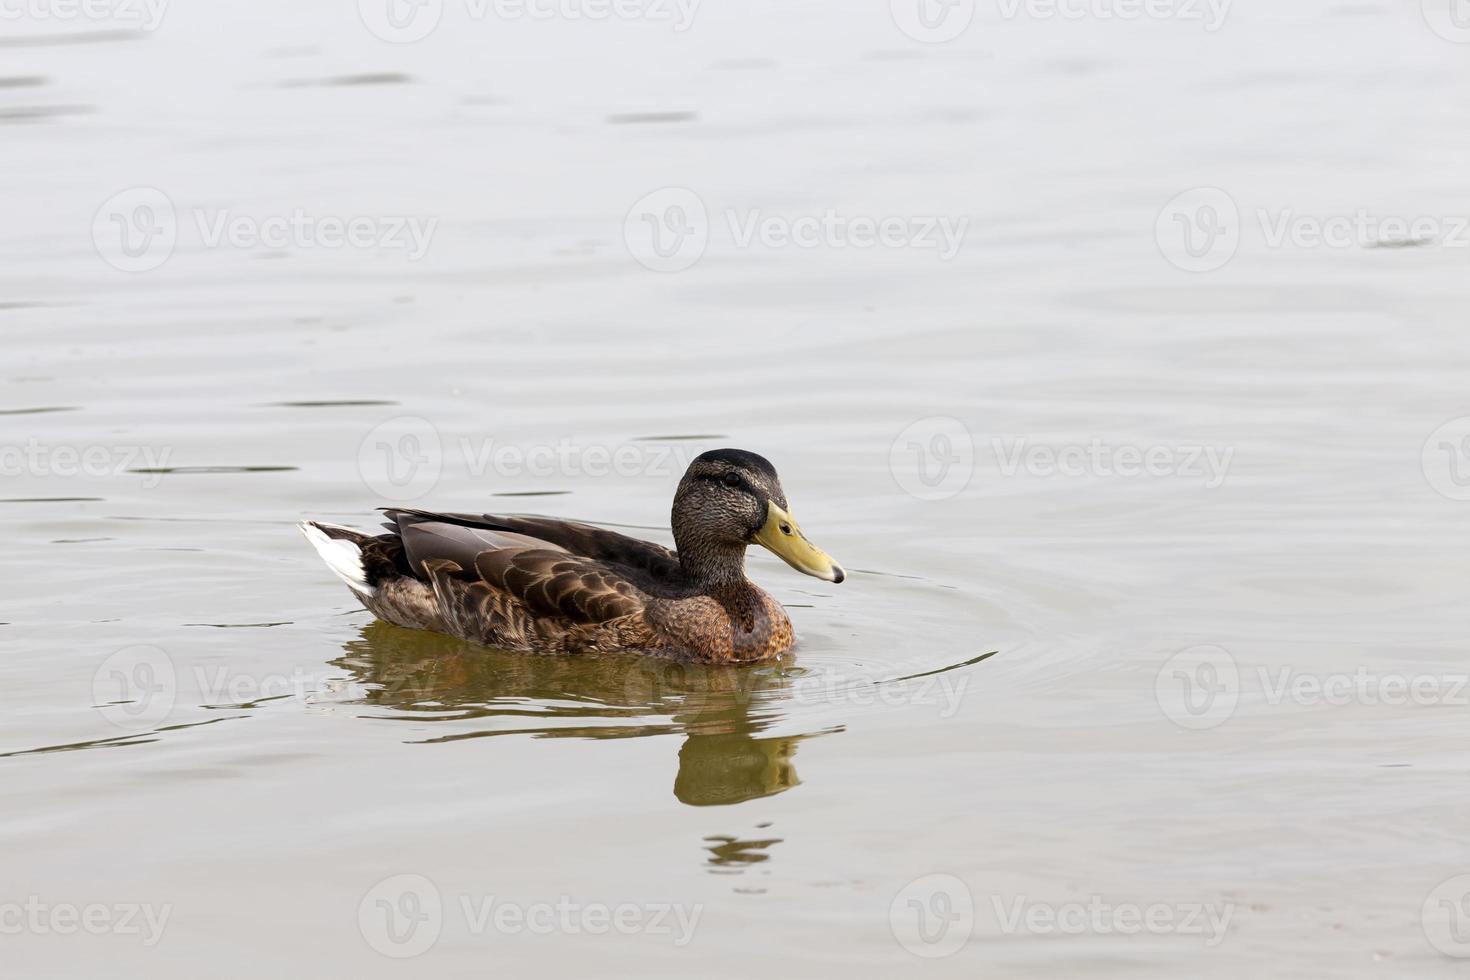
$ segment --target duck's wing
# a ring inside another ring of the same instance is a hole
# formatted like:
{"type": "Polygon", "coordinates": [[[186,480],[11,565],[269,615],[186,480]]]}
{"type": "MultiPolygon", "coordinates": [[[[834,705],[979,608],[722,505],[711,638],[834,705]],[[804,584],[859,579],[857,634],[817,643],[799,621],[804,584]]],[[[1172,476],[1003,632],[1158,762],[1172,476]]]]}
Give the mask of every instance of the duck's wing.
{"type": "Polygon", "coordinates": [[[483,581],[518,599],[534,614],[579,623],[602,622],[642,612],[650,598],[616,567],[600,560],[571,555],[563,551],[500,549],[480,553],[474,566],[483,581]]]}
{"type": "Polygon", "coordinates": [[[465,595],[464,586],[471,587],[470,599],[474,599],[476,585],[511,600],[518,609],[497,608],[499,618],[517,620],[522,612],[538,618],[552,617],[573,625],[601,622],[640,612],[651,597],[638,587],[624,567],[607,561],[573,553],[556,543],[518,532],[478,524],[456,523],[442,519],[451,515],[400,512],[395,519],[407,565],[413,576],[431,585],[447,612],[465,595]],[[452,589],[444,579],[458,580],[452,589]]]}
{"type": "Polygon", "coordinates": [[[676,553],[659,545],[603,528],[579,522],[548,517],[480,514],[442,514],[410,509],[390,509],[385,511],[391,522],[386,526],[402,534],[407,527],[426,522],[457,526],[500,535],[510,534],[532,539],[547,547],[574,555],[635,569],[660,581],[673,581],[679,576],[680,568],[676,553]]]}

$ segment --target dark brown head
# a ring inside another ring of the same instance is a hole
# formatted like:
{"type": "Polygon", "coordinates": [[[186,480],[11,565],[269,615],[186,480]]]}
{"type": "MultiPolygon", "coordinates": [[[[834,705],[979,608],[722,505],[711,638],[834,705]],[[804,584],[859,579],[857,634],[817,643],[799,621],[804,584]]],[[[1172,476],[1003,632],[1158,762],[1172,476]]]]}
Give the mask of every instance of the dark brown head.
{"type": "Polygon", "coordinates": [[[807,540],[789,512],[789,505],[773,466],[762,456],[738,449],[721,449],[704,453],[694,460],[678,486],[673,505],[672,528],[684,570],[699,581],[742,577],[745,548],[754,542],[763,545],[799,571],[833,582],[841,582],[846,577],[841,567],[807,540]]]}

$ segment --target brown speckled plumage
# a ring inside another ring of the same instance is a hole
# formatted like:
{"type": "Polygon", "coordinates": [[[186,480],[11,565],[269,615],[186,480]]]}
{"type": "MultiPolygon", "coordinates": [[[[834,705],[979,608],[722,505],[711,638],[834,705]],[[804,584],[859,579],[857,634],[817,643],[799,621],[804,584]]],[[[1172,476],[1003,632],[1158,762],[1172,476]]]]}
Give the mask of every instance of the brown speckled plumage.
{"type": "Polygon", "coordinates": [[[679,485],[672,513],[677,552],[592,525],[543,517],[449,514],[403,509],[386,511],[388,533],[376,536],[321,523],[309,525],[331,538],[360,548],[363,583],[349,583],[362,603],[379,618],[399,626],[436,631],[486,645],[531,653],[579,655],[635,651],[666,658],[712,664],[753,663],[778,657],[794,645],[793,628],[781,604],[744,577],[744,550],[765,522],[771,501],[784,511],[786,501],[771,465],[755,455],[727,449],[699,456],[679,485]]]}

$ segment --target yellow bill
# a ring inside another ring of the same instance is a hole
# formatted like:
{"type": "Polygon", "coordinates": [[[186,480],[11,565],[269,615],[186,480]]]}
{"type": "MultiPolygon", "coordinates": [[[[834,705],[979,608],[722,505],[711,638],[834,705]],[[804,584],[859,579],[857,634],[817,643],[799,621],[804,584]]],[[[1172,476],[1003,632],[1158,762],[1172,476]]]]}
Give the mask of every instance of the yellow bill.
{"type": "Polygon", "coordinates": [[[830,556],[810,543],[792,517],[771,500],[768,504],[768,516],[764,526],[755,534],[755,540],[800,572],[834,583],[841,583],[845,578],[845,572],[830,556]]]}

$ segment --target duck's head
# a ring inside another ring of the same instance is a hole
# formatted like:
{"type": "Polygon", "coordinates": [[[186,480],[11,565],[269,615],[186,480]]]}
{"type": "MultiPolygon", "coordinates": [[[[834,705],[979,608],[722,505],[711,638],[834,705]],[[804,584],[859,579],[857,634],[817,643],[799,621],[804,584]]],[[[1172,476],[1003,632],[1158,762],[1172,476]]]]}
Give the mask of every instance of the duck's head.
{"type": "Polygon", "coordinates": [[[719,449],[704,453],[692,461],[676,492],[672,516],[672,527],[682,566],[694,579],[709,581],[742,576],[744,551],[752,542],[766,547],[800,572],[838,584],[844,580],[845,572],[830,556],[809,542],[793,518],[773,465],[761,455],[737,449],[719,449]]]}

